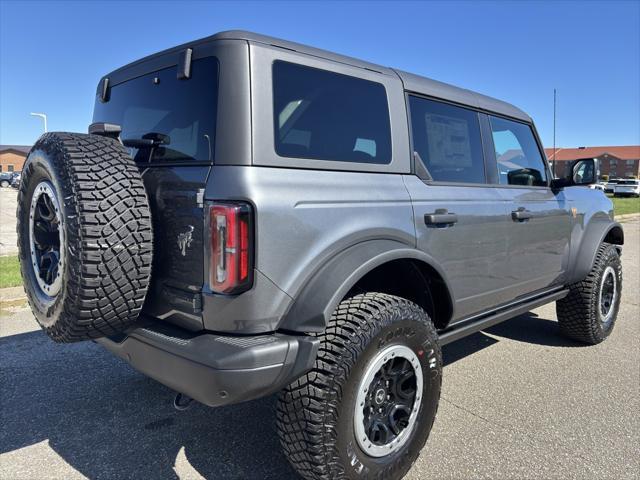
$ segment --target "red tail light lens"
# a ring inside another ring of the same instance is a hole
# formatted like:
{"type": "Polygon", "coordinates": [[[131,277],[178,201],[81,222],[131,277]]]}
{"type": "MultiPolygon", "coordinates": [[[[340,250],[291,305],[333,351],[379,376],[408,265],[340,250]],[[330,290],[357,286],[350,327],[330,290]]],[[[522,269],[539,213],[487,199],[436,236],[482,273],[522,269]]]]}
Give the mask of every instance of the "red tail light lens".
{"type": "Polygon", "coordinates": [[[210,206],[211,256],[209,279],[211,289],[216,293],[233,294],[248,290],[252,286],[253,276],[253,240],[252,211],[249,205],[241,203],[228,204],[215,204],[210,206]]]}

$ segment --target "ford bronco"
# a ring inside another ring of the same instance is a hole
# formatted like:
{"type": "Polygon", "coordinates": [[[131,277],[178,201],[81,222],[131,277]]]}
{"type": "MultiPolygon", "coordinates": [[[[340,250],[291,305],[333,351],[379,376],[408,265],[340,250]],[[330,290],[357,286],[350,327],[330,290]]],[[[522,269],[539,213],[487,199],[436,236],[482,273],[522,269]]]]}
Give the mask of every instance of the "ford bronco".
{"type": "Polygon", "coordinates": [[[19,192],[18,229],[22,275],[32,311],[42,328],[57,343],[93,339],[134,367],[178,392],[176,405],[184,408],[192,399],[213,407],[278,393],[277,426],[283,450],[293,466],[305,479],[402,478],[416,459],[431,430],[439,403],[442,374],[441,346],[539,306],[555,301],[560,332],[587,345],[601,342],[612,332],[620,303],[622,227],[613,220],[612,202],[601,192],[584,187],[597,181],[598,165],[594,158],[576,161],[568,178],[553,178],[531,117],[508,103],[416,75],[313,48],[247,32],[230,31],[155,54],[105,75],[97,87],[93,121],[88,133],[50,133],[42,135],[29,154],[19,192]]]}

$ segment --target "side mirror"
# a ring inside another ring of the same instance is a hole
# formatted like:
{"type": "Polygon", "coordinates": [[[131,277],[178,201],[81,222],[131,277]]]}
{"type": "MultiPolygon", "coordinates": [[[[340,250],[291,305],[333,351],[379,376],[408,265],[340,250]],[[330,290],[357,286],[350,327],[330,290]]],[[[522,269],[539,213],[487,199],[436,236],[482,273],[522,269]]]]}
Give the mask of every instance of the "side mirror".
{"type": "Polygon", "coordinates": [[[579,159],[572,162],[570,171],[571,173],[569,177],[554,179],[551,183],[552,188],[557,189],[572,186],[585,186],[597,183],[599,176],[598,160],[593,158],[589,158],[585,159],[579,159]]]}

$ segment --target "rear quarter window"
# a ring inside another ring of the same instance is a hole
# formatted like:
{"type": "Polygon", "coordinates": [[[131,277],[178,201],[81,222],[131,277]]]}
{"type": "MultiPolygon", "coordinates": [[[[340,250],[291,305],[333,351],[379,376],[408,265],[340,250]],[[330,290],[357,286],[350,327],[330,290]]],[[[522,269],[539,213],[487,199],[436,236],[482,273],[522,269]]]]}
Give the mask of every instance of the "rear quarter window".
{"type": "Polygon", "coordinates": [[[274,142],[276,152],[280,157],[376,164],[389,164],[391,160],[391,137],[388,102],[385,87],[380,83],[282,61],[274,61],[273,66],[274,142]]]}

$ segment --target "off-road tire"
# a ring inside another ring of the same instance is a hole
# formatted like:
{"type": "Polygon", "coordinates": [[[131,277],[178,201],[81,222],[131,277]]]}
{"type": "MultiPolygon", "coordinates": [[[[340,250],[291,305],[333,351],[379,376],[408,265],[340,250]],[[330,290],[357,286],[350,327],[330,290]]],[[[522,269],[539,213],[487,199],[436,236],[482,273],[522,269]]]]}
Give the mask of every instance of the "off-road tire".
{"type": "Polygon", "coordinates": [[[74,133],[49,133],[42,136],[31,150],[25,164],[18,195],[17,226],[19,253],[23,282],[29,303],[37,321],[49,336],[57,342],[73,342],[117,334],[136,324],[150,281],[152,256],[152,224],[147,195],[137,166],[118,141],[100,136],[74,133]],[[60,228],[65,237],[59,248],[65,260],[58,272],[62,277],[59,292],[54,296],[47,295],[38,283],[36,269],[32,264],[29,218],[34,189],[44,181],[51,186],[61,210],[60,228]]]}
{"type": "Polygon", "coordinates": [[[606,339],[613,330],[619,308],[622,286],[622,269],[620,257],[615,246],[607,243],[602,243],[598,249],[593,267],[585,279],[570,286],[568,296],[556,302],[556,310],[561,332],[569,338],[592,345],[600,343],[606,339]],[[614,299],[612,316],[611,320],[605,323],[601,321],[599,306],[599,294],[604,272],[609,266],[614,269],[617,280],[617,292],[614,299]]]}
{"type": "Polygon", "coordinates": [[[277,428],[282,447],[288,460],[300,475],[307,479],[365,479],[372,478],[389,480],[402,478],[414,462],[427,439],[434,421],[440,396],[442,369],[442,358],[436,331],[426,312],[408,300],[382,293],[367,293],[347,299],[339,304],[324,332],[319,335],[321,343],[314,368],[280,393],[277,409],[277,428]],[[358,445],[354,433],[355,395],[367,364],[380,350],[396,344],[405,345],[417,353],[424,380],[420,408],[415,425],[407,441],[399,450],[382,457],[369,456],[358,445]]]}

